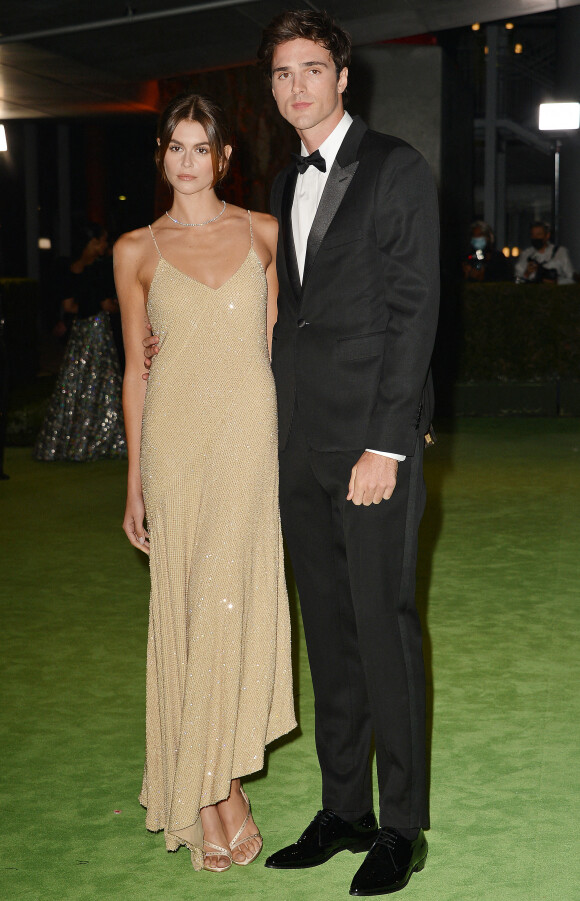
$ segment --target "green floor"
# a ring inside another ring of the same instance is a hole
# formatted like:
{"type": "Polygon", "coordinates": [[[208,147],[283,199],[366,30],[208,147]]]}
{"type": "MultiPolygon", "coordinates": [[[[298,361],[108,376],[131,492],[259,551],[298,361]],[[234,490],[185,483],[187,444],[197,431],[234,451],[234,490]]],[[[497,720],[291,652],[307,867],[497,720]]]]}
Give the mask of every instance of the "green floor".
{"type": "MultiPolygon", "coordinates": [[[[430,851],[426,870],[414,877],[402,896],[411,901],[573,901],[580,898],[576,821],[580,772],[578,610],[580,563],[580,423],[576,420],[501,420],[464,420],[445,430],[425,461],[430,500],[423,526],[418,599],[426,621],[426,660],[432,687],[431,812],[430,851]]],[[[34,463],[27,449],[11,449],[5,463],[12,480],[0,484],[1,729],[0,898],[43,901],[227,899],[289,901],[347,899],[350,880],[362,858],[345,852],[318,869],[302,872],[269,872],[259,863],[220,875],[193,872],[186,852],[166,854],[162,836],[147,834],[138,800],[143,754],[145,648],[148,575],[144,560],[129,545],[121,530],[125,464],[115,461],[76,465],[34,463]]],[[[269,853],[297,837],[319,806],[319,778],[313,744],[312,698],[303,639],[296,615],[295,641],[300,732],[270,751],[267,775],[245,782],[269,853]]]]}

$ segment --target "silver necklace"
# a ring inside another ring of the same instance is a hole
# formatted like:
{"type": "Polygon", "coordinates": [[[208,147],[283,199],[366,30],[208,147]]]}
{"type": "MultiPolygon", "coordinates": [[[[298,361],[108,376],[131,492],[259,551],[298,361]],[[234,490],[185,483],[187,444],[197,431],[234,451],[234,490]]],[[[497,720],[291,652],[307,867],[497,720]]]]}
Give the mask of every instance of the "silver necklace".
{"type": "Polygon", "coordinates": [[[226,208],[226,201],[222,199],[222,208],[218,214],[212,218],[200,223],[185,223],[181,222],[170,215],[169,211],[166,211],[165,214],[168,218],[176,224],[186,227],[201,227],[211,223],[215,221],[222,216],[226,208]]]}

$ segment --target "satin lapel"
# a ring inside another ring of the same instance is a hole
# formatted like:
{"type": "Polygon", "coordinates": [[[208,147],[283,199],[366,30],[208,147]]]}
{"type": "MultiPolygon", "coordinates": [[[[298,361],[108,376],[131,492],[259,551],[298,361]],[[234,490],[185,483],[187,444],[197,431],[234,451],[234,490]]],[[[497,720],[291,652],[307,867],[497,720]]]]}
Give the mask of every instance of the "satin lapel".
{"type": "Polygon", "coordinates": [[[356,115],[342,143],[330,172],[308,238],[302,287],[303,288],[315,259],[317,253],[329,227],[340,205],[358,166],[357,153],[363,136],[367,130],[367,125],[356,115]]]}
{"type": "Polygon", "coordinates": [[[298,301],[302,292],[292,228],[291,213],[298,171],[293,165],[287,176],[283,193],[281,215],[281,223],[285,260],[289,281],[298,301]]]}
{"type": "Polygon", "coordinates": [[[304,286],[319,248],[347,190],[358,166],[358,161],[356,160],[344,168],[335,160],[328,177],[308,238],[302,287],[304,286]]]}

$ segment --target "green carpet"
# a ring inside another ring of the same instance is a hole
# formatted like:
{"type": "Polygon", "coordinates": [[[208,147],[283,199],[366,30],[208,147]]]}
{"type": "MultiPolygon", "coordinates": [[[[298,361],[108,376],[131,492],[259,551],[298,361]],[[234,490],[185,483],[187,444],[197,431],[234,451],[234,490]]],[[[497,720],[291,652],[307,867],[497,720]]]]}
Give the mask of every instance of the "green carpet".
{"type": "MultiPolygon", "coordinates": [[[[261,866],[266,854],[295,839],[319,807],[320,784],[313,742],[313,701],[299,619],[293,599],[300,733],[278,743],[268,754],[267,774],[245,781],[266,846],[258,863],[220,875],[193,872],[187,851],[166,854],[162,835],[147,834],[138,801],[143,757],[145,649],[148,591],[146,560],[130,547],[121,530],[125,463],[111,460],[93,464],[40,464],[31,460],[28,448],[7,451],[6,468],[12,480],[0,484],[1,735],[0,898],[40,901],[179,901],[187,899],[326,901],[348,897],[349,881],[363,858],[344,851],[322,867],[302,872],[274,872],[261,866]]],[[[414,901],[569,901],[580,898],[580,871],[575,830],[579,791],[578,592],[580,563],[580,428],[577,420],[462,420],[442,432],[438,445],[425,456],[430,501],[423,525],[418,595],[426,626],[426,662],[431,684],[432,714],[430,853],[425,871],[414,876],[401,897],[414,901]]]]}

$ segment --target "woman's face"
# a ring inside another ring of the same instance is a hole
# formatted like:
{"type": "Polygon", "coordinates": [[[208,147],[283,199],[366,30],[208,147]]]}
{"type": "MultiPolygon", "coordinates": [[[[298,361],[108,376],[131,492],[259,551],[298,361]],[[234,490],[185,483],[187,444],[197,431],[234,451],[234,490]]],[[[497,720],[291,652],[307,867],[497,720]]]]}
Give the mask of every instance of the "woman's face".
{"type": "Polygon", "coordinates": [[[87,244],[84,252],[83,253],[85,257],[89,257],[91,260],[95,260],[103,256],[107,250],[108,240],[108,235],[105,230],[99,237],[92,238],[87,244]]]}
{"type": "Polygon", "coordinates": [[[182,120],[175,128],[164,158],[164,167],[167,179],[174,190],[184,194],[194,194],[200,191],[211,189],[214,176],[210,147],[205,130],[199,122],[188,120],[182,120]]]}

